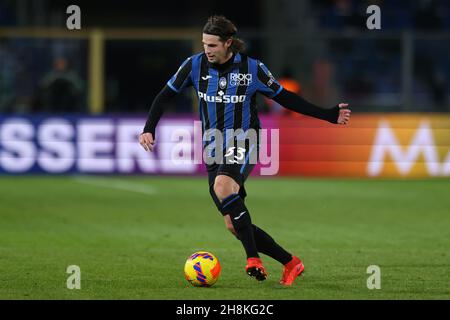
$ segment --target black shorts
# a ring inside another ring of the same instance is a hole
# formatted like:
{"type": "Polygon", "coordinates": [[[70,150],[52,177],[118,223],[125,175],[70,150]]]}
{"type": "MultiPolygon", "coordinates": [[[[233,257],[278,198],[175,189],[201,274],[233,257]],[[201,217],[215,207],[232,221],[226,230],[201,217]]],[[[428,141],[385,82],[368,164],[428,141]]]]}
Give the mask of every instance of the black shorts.
{"type": "Polygon", "coordinates": [[[214,202],[220,212],[221,204],[213,189],[216,176],[221,175],[225,175],[230,177],[240,186],[239,193],[240,196],[243,200],[247,194],[244,185],[244,183],[255,166],[258,159],[259,148],[258,145],[250,145],[246,141],[245,148],[245,152],[242,148],[236,147],[230,151],[230,148],[224,152],[223,158],[221,163],[206,164],[206,167],[208,174],[209,189],[214,202]]]}

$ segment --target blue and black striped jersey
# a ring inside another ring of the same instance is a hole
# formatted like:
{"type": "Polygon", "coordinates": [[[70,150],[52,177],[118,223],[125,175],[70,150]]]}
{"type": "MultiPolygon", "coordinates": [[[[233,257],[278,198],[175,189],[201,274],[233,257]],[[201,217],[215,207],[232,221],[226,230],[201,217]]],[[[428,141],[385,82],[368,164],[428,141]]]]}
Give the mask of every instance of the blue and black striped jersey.
{"type": "Polygon", "coordinates": [[[339,104],[329,109],[321,108],[310,103],[299,96],[283,88],[262,62],[239,53],[235,54],[226,63],[218,65],[209,63],[204,53],[199,53],[186,59],[172,78],[155,98],[150,109],[143,133],[151,133],[154,139],[156,126],[164,111],[163,105],[179,92],[185,88],[190,86],[194,87],[199,99],[199,113],[202,124],[203,138],[203,146],[216,147],[207,141],[215,141],[215,135],[218,131],[222,132],[223,146],[225,149],[232,137],[239,141],[247,139],[247,135],[253,133],[250,129],[259,130],[260,124],[256,102],[256,93],[259,92],[272,99],[284,107],[295,112],[327,121],[336,124],[340,115],[340,109],[339,104]],[[230,130],[235,130],[231,136],[226,133],[230,130]],[[238,133],[239,129],[245,131],[244,135],[238,133]]]}
{"type": "Polygon", "coordinates": [[[227,129],[241,129],[245,131],[250,128],[259,129],[260,125],[256,103],[255,95],[258,91],[271,99],[282,91],[282,87],[263,63],[258,60],[249,57],[243,54],[237,53],[232,57],[232,62],[226,65],[230,65],[223,70],[208,62],[204,53],[199,53],[186,59],[175,74],[166,84],[177,93],[187,87],[192,86],[197,93],[199,100],[199,111],[203,131],[210,129],[217,129],[223,132],[227,129]]]}

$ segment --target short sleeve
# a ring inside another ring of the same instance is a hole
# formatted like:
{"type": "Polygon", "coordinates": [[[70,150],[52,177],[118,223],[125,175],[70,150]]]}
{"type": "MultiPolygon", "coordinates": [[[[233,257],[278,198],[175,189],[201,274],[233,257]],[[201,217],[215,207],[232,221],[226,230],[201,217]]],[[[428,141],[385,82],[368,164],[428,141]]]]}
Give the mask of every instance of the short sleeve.
{"type": "Polygon", "coordinates": [[[192,61],[191,57],[188,57],[179,68],[178,70],[167,83],[168,86],[173,90],[178,93],[183,89],[192,85],[191,72],[192,74],[192,61]]]}
{"type": "Polygon", "coordinates": [[[273,98],[279,93],[280,93],[283,88],[281,84],[276,80],[272,74],[268,69],[262,62],[258,61],[257,78],[258,76],[258,85],[257,90],[269,98],[273,98]]]}

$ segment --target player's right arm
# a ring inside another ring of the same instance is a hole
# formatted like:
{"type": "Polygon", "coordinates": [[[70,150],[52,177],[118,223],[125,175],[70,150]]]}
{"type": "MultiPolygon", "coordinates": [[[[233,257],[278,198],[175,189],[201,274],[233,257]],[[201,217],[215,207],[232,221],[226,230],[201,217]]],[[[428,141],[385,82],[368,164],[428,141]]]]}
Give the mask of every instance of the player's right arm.
{"type": "Polygon", "coordinates": [[[192,69],[192,63],[191,58],[187,58],[173,77],[168,81],[166,86],[161,90],[155,98],[149,111],[146,123],[142,133],[139,135],[139,142],[146,151],[153,151],[155,140],[155,135],[156,127],[163,114],[165,105],[184,88],[192,85],[191,75],[192,69]]]}
{"type": "Polygon", "coordinates": [[[158,94],[153,101],[152,105],[149,111],[146,123],[142,133],[140,134],[139,138],[139,142],[143,148],[147,151],[153,151],[156,127],[164,111],[164,107],[177,93],[171,89],[166,85],[158,94]]]}

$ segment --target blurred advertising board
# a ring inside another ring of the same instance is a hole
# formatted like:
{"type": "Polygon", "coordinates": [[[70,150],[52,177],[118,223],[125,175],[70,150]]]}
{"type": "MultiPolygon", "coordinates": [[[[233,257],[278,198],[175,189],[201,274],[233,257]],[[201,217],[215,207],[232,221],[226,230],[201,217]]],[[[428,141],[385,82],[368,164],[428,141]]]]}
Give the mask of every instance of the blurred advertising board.
{"type": "MultiPolygon", "coordinates": [[[[348,177],[417,178],[450,176],[450,116],[443,114],[367,114],[352,116],[350,125],[345,127],[331,124],[304,116],[293,117],[259,116],[264,130],[259,132],[263,146],[260,154],[260,162],[253,171],[252,175],[273,176],[348,177]]],[[[145,152],[137,141],[146,117],[108,115],[102,116],[78,116],[40,115],[36,116],[0,116],[0,174],[119,174],[196,175],[205,173],[202,155],[202,141],[201,124],[194,116],[163,116],[156,133],[157,148],[154,153],[145,152]]]]}

